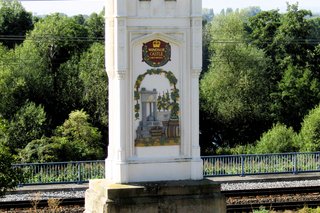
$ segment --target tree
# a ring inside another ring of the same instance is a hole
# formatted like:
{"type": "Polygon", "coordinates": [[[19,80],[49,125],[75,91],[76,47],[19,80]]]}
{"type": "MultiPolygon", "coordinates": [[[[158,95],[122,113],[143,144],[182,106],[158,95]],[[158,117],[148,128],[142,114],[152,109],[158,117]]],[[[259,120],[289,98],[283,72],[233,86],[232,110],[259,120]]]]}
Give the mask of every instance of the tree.
{"type": "Polygon", "coordinates": [[[76,153],[72,150],[73,146],[67,146],[70,144],[66,137],[62,137],[53,136],[51,137],[44,137],[32,141],[23,149],[19,153],[19,160],[24,163],[33,162],[47,162],[68,161],[77,160],[77,158],[73,158],[76,153]]]}
{"type": "Polygon", "coordinates": [[[94,43],[87,52],[86,52],[81,56],[79,64],[80,78],[82,80],[84,88],[82,98],[83,103],[86,110],[91,116],[94,123],[99,126],[103,126],[106,130],[108,123],[108,77],[104,65],[104,60],[105,56],[104,45],[100,43],[94,43]]]}
{"type": "Polygon", "coordinates": [[[204,73],[206,73],[209,67],[210,63],[209,47],[211,36],[210,37],[211,22],[207,23],[207,21],[203,21],[203,25],[202,42],[202,69],[201,78],[204,73]]]}
{"type": "Polygon", "coordinates": [[[274,54],[276,46],[273,41],[278,29],[279,28],[281,24],[280,19],[281,16],[278,10],[272,10],[270,11],[263,11],[254,16],[250,17],[248,22],[246,23],[247,29],[249,32],[249,38],[252,42],[255,45],[260,49],[261,49],[265,50],[266,54],[270,56],[273,60],[275,56],[274,54]]]}
{"type": "Polygon", "coordinates": [[[318,105],[313,109],[304,117],[300,133],[299,144],[300,151],[312,152],[320,150],[320,106],[318,105]]]}
{"type": "Polygon", "coordinates": [[[311,30],[310,35],[308,39],[308,43],[315,45],[316,45],[313,51],[309,51],[309,58],[308,63],[310,67],[310,68],[318,79],[320,80],[320,46],[318,41],[320,40],[320,17],[314,17],[316,18],[311,18],[307,20],[309,21],[311,26],[311,30]]]}
{"type": "MultiPolygon", "coordinates": [[[[246,143],[254,142],[264,130],[266,128],[268,95],[269,93],[269,81],[266,69],[268,66],[268,61],[263,52],[250,45],[245,43],[245,36],[244,25],[240,14],[230,14],[226,16],[216,16],[212,24],[211,34],[212,38],[210,48],[213,53],[209,70],[204,76],[200,86],[201,104],[203,111],[210,114],[212,118],[220,129],[212,130],[218,133],[214,137],[214,139],[222,140],[224,144],[232,146],[237,143],[246,143]]],[[[221,145],[221,141],[213,141],[217,143],[221,145]]]]}
{"type": "Polygon", "coordinates": [[[305,66],[308,59],[308,50],[314,48],[314,45],[310,45],[307,40],[311,32],[311,25],[309,21],[305,18],[312,15],[310,11],[306,10],[298,10],[298,4],[294,4],[292,5],[288,4],[287,14],[286,12],[281,18],[281,26],[279,26],[274,38],[274,42],[278,47],[275,52],[276,56],[276,60],[279,60],[281,66],[285,66],[292,63],[294,65],[305,66]]]}
{"type": "Polygon", "coordinates": [[[17,152],[17,149],[22,149],[30,142],[35,139],[41,138],[45,132],[46,122],[46,114],[42,106],[37,106],[33,103],[27,102],[22,108],[18,110],[18,111],[10,122],[7,129],[8,140],[7,142],[8,147],[10,147],[12,153],[17,152]]]}
{"type": "Polygon", "coordinates": [[[85,21],[85,23],[84,23],[88,30],[88,32],[89,38],[95,41],[103,40],[104,36],[105,27],[104,16],[104,11],[99,14],[95,13],[92,13],[85,21]]]}
{"type": "Polygon", "coordinates": [[[320,80],[320,44],[315,47],[315,48],[311,53],[310,51],[309,65],[309,69],[312,70],[313,73],[315,77],[319,80],[320,80]]]}
{"type": "Polygon", "coordinates": [[[92,126],[89,122],[89,116],[83,111],[76,110],[70,113],[69,118],[62,125],[57,127],[53,136],[49,137],[44,137],[34,140],[27,145],[24,149],[20,151],[19,155],[21,162],[42,162],[61,161],[84,160],[102,159],[104,157],[103,146],[101,139],[102,137],[98,129],[92,126]]]}
{"type": "Polygon", "coordinates": [[[283,72],[287,67],[292,65],[295,66],[304,67],[308,65],[309,58],[315,47],[316,46],[314,42],[310,41],[310,38],[317,39],[315,36],[317,31],[316,22],[306,17],[311,16],[311,12],[306,10],[298,10],[298,5],[294,4],[292,5],[288,4],[288,8],[286,14],[280,14],[278,10],[264,11],[250,18],[247,24],[247,28],[251,42],[259,48],[264,50],[266,54],[272,59],[273,65],[270,70],[271,76],[274,81],[278,81],[282,79],[283,72]]]}
{"type": "Polygon", "coordinates": [[[4,143],[6,140],[6,136],[8,124],[8,121],[4,119],[0,116],[0,144],[6,144],[4,143]]]}
{"type": "MultiPolygon", "coordinates": [[[[37,47],[35,41],[28,39],[21,45],[15,48],[13,58],[12,69],[16,76],[22,79],[24,83],[24,87],[23,94],[18,96],[16,101],[18,104],[20,100],[23,104],[27,101],[34,102],[35,104],[44,106],[45,110],[50,109],[49,105],[53,103],[53,79],[56,77],[49,72],[48,71],[48,67],[47,58],[44,57],[37,47]]],[[[16,105],[20,108],[22,105],[16,105]]],[[[51,116],[47,114],[50,118],[51,116]]]]}
{"type": "Polygon", "coordinates": [[[277,92],[272,93],[271,96],[274,101],[271,106],[272,111],[274,116],[276,120],[285,124],[291,126],[296,130],[300,130],[300,123],[309,110],[318,104],[320,100],[320,84],[317,78],[315,78],[311,71],[306,68],[301,68],[293,66],[289,66],[285,71],[282,80],[278,84],[278,88],[277,92]]]}
{"type": "Polygon", "coordinates": [[[22,74],[21,70],[14,68],[15,56],[14,52],[11,49],[10,51],[1,45],[0,46],[0,61],[1,65],[0,70],[0,93],[1,97],[0,102],[0,115],[6,119],[10,119],[16,112],[25,102],[26,100],[25,96],[27,89],[26,85],[26,81],[22,74]]]}
{"type": "Polygon", "coordinates": [[[77,23],[81,25],[84,25],[86,20],[86,17],[84,15],[78,14],[80,15],[76,15],[72,17],[76,22],[77,23]]]}
{"type": "Polygon", "coordinates": [[[262,135],[260,139],[257,143],[255,147],[255,153],[263,153],[261,154],[270,153],[281,153],[292,152],[297,151],[297,135],[294,131],[292,127],[288,128],[284,125],[279,123],[275,125],[271,128],[271,129],[262,135]]]}
{"type": "MultiPolygon", "coordinates": [[[[32,44],[29,46],[34,46],[34,54],[40,55],[42,57],[41,64],[45,65],[39,69],[45,69],[37,72],[41,73],[46,73],[50,81],[48,86],[45,90],[49,92],[45,96],[47,101],[44,105],[49,116],[53,126],[60,125],[67,116],[68,116],[70,107],[64,109],[64,103],[60,101],[69,98],[64,94],[68,94],[68,92],[64,93],[63,88],[68,88],[68,81],[59,81],[65,78],[69,73],[71,78],[75,77],[75,72],[65,69],[68,65],[60,66],[73,57],[79,56],[90,45],[87,39],[88,35],[87,29],[82,25],[81,25],[74,19],[61,14],[53,14],[48,16],[47,16],[35,24],[34,29],[28,36],[27,38],[32,44]]],[[[25,52],[23,53],[27,54],[22,57],[28,58],[28,54],[25,52]]]]}
{"type": "Polygon", "coordinates": [[[79,56],[74,56],[63,64],[61,64],[58,70],[56,77],[56,84],[55,93],[57,94],[55,98],[55,114],[60,114],[61,119],[66,117],[70,112],[83,107],[82,101],[84,88],[82,79],[80,77],[80,71],[79,56]]]}
{"type": "Polygon", "coordinates": [[[12,189],[15,188],[22,179],[22,176],[20,172],[12,167],[13,158],[8,149],[4,145],[0,143],[0,192],[0,197],[4,195],[8,189],[12,189]]]}
{"type": "Polygon", "coordinates": [[[27,32],[33,28],[32,14],[26,11],[18,0],[0,0],[0,35],[5,38],[1,42],[9,48],[14,48],[18,44],[22,43],[27,32]]]}
{"type": "Polygon", "coordinates": [[[102,153],[101,146],[101,134],[98,129],[92,126],[89,122],[89,118],[88,114],[83,111],[76,110],[69,114],[69,119],[64,122],[63,125],[57,128],[56,135],[68,138],[68,140],[76,145],[79,145],[79,149],[83,149],[87,151],[82,153],[81,155],[90,154],[88,155],[99,156],[101,157],[102,153]],[[83,146],[84,147],[80,147],[80,145],[83,146]]]}
{"type": "Polygon", "coordinates": [[[262,12],[261,8],[256,6],[250,6],[252,7],[248,7],[241,10],[241,14],[242,12],[246,17],[250,17],[255,16],[260,13],[262,12]]]}
{"type": "Polygon", "coordinates": [[[313,39],[317,40],[317,22],[313,19],[309,19],[311,12],[306,10],[298,10],[298,4],[289,5],[286,14],[281,14],[277,11],[272,11],[262,12],[248,20],[248,30],[251,42],[259,48],[263,50],[272,61],[271,65],[268,69],[270,81],[270,113],[272,116],[273,123],[279,122],[292,127],[296,130],[300,129],[301,120],[309,110],[313,108],[319,101],[319,68],[318,61],[319,52],[313,39]]]}
{"type": "Polygon", "coordinates": [[[50,64],[50,71],[53,72],[59,67],[59,65],[67,61],[70,57],[76,53],[80,53],[88,47],[88,43],[84,38],[88,37],[88,32],[84,26],[80,24],[74,19],[61,14],[56,13],[51,15],[47,16],[36,23],[33,30],[30,33],[27,38],[33,41],[37,48],[48,61],[50,64]]]}

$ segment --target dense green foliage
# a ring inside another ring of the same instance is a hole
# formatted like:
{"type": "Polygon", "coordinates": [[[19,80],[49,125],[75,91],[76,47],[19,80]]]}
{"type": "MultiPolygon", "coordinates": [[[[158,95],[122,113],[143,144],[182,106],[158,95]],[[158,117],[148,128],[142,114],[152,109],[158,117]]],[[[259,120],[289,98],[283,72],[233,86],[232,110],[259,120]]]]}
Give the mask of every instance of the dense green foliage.
{"type": "Polygon", "coordinates": [[[281,153],[292,152],[297,151],[297,135],[291,127],[289,128],[282,124],[276,124],[267,132],[263,134],[259,141],[257,143],[254,150],[254,153],[281,153]]]}
{"type": "Polygon", "coordinates": [[[262,51],[254,46],[246,44],[245,39],[246,34],[243,23],[243,15],[233,13],[226,16],[219,16],[214,19],[211,28],[212,39],[210,44],[210,48],[214,53],[211,58],[211,65],[208,72],[204,76],[201,81],[200,91],[202,104],[202,108],[210,117],[216,123],[214,131],[218,131],[215,143],[229,145],[235,144],[241,142],[244,144],[252,137],[259,137],[263,128],[258,122],[267,120],[266,112],[270,84],[267,67],[269,61],[262,51]]]}
{"type": "Polygon", "coordinates": [[[1,120],[0,131],[0,141],[2,146],[6,147],[14,159],[26,162],[98,159],[103,159],[105,155],[108,119],[107,112],[107,75],[104,69],[104,45],[100,42],[103,36],[104,28],[104,22],[103,13],[99,14],[93,13],[90,17],[81,16],[69,17],[65,15],[56,13],[40,18],[27,13],[18,1],[0,1],[0,35],[8,35],[21,36],[14,39],[0,40],[0,94],[0,116],[1,120]],[[16,28],[12,27],[13,22],[16,28]]]}
{"type": "Polygon", "coordinates": [[[7,148],[0,144],[0,192],[0,197],[4,195],[8,189],[11,189],[17,186],[17,185],[22,179],[21,175],[20,174],[16,169],[12,168],[12,164],[13,160],[12,156],[7,148]]]}
{"type": "Polygon", "coordinates": [[[9,124],[6,132],[7,134],[7,146],[11,148],[12,153],[16,153],[18,149],[22,149],[31,141],[38,138],[41,138],[44,133],[45,129],[46,114],[43,107],[37,106],[33,103],[28,103],[21,107],[18,111],[13,117],[9,124]]]}
{"type": "Polygon", "coordinates": [[[20,2],[15,1],[0,0],[0,70],[0,169],[0,196],[4,193],[6,189],[14,187],[17,183],[17,172],[11,169],[11,162],[35,162],[70,161],[96,159],[102,159],[106,157],[105,149],[107,144],[108,114],[107,108],[108,104],[108,86],[107,75],[104,68],[104,46],[102,42],[104,38],[104,10],[99,14],[93,13],[89,17],[80,15],[72,17],[57,13],[42,17],[34,17],[23,8],[20,2]]]}
{"type": "Polygon", "coordinates": [[[2,38],[8,38],[1,41],[4,45],[10,48],[14,48],[16,44],[21,44],[26,33],[33,28],[33,23],[32,14],[26,11],[22,6],[17,0],[0,0],[0,34],[2,38]]]}
{"type": "Polygon", "coordinates": [[[88,121],[89,117],[85,112],[76,110],[70,113],[69,118],[62,125],[57,127],[53,136],[49,137],[44,137],[34,140],[27,144],[23,150],[19,153],[19,157],[22,162],[40,162],[63,161],[82,160],[101,159],[104,155],[102,147],[101,134],[97,128],[92,126],[88,121]]]}
{"type": "MultiPolygon", "coordinates": [[[[310,11],[300,10],[296,4],[288,6],[288,10],[283,14],[276,10],[264,11],[254,7],[242,11],[229,9],[216,16],[208,10],[203,25],[203,70],[200,83],[201,108],[200,115],[200,141],[202,148],[202,154],[229,153],[254,153],[304,151],[319,151],[320,147],[319,131],[320,77],[320,18],[312,16],[310,11]]],[[[17,181],[9,167],[12,160],[27,162],[37,162],[102,159],[106,156],[108,129],[108,81],[104,66],[104,10],[99,14],[94,13],[88,17],[81,15],[71,17],[61,14],[53,14],[43,17],[34,17],[24,9],[18,1],[8,1],[0,0],[0,34],[4,39],[0,40],[0,157],[3,164],[0,171],[0,192],[5,191],[4,185],[11,186],[8,180],[17,181]]]]}
{"type": "Polygon", "coordinates": [[[208,52],[204,52],[204,62],[211,61],[208,70],[203,73],[200,86],[201,103],[200,123],[202,154],[223,153],[256,153],[294,151],[298,150],[305,151],[319,151],[318,147],[314,145],[316,139],[308,139],[315,147],[303,149],[301,144],[307,143],[302,135],[307,133],[297,135],[304,124],[303,119],[309,111],[320,103],[320,77],[319,73],[320,39],[319,27],[320,17],[313,17],[310,11],[298,9],[298,5],[288,5],[287,12],[283,14],[276,10],[258,12],[257,14],[246,11],[229,12],[214,16],[213,20],[205,26],[203,39],[205,44],[209,44],[208,52]]]}
{"type": "Polygon", "coordinates": [[[317,106],[317,107],[310,111],[308,115],[304,118],[302,125],[302,127],[300,133],[300,142],[299,146],[301,151],[319,151],[320,149],[320,106],[317,106]]]}
{"type": "Polygon", "coordinates": [[[79,62],[75,61],[75,64],[79,63],[79,68],[80,76],[79,76],[83,83],[82,99],[81,100],[86,109],[87,112],[92,116],[94,124],[100,126],[107,127],[108,121],[108,89],[107,85],[108,81],[104,66],[104,45],[96,42],[81,56],[79,62]]]}

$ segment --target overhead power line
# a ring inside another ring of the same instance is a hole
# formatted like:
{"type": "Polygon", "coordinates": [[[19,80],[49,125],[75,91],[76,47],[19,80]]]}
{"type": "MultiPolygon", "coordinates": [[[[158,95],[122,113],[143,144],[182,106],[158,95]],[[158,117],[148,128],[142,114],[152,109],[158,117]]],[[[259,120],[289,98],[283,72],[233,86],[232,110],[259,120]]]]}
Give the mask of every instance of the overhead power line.
{"type": "Polygon", "coordinates": [[[53,36],[48,34],[48,35],[35,36],[29,37],[17,35],[0,35],[0,40],[9,41],[14,41],[33,40],[41,40],[50,39],[60,41],[99,41],[104,41],[105,38],[103,37],[93,37],[95,38],[89,37],[69,37],[57,36],[53,36]]]}

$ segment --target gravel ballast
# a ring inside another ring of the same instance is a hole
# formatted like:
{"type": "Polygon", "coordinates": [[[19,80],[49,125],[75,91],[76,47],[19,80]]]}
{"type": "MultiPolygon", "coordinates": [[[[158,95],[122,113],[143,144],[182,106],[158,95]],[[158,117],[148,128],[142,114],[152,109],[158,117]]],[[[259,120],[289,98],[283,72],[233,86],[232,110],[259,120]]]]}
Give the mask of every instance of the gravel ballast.
{"type": "MultiPolygon", "coordinates": [[[[320,186],[320,180],[305,180],[303,181],[288,181],[266,182],[251,182],[229,183],[221,183],[221,191],[244,190],[267,189],[274,188],[280,188],[301,187],[320,186]]],[[[32,193],[29,191],[25,193],[21,192],[12,194],[8,193],[4,198],[0,198],[0,202],[17,201],[26,201],[34,199],[37,195],[41,199],[46,200],[52,198],[62,199],[75,198],[85,198],[85,189],[78,189],[78,190],[44,191],[39,192],[35,191],[32,193]]]]}

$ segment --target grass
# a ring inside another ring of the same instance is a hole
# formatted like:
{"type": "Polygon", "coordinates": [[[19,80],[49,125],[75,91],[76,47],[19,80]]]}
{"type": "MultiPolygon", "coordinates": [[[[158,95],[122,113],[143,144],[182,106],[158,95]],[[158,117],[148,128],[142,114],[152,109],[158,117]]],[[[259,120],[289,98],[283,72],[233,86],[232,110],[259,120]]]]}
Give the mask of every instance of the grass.
{"type": "Polygon", "coordinates": [[[40,192],[38,192],[34,194],[33,195],[30,202],[31,202],[32,207],[33,208],[29,209],[28,213],[58,213],[63,212],[61,208],[60,209],[61,199],[53,198],[51,198],[47,200],[48,206],[47,208],[39,208],[39,203],[41,200],[42,196],[40,192]]]}

